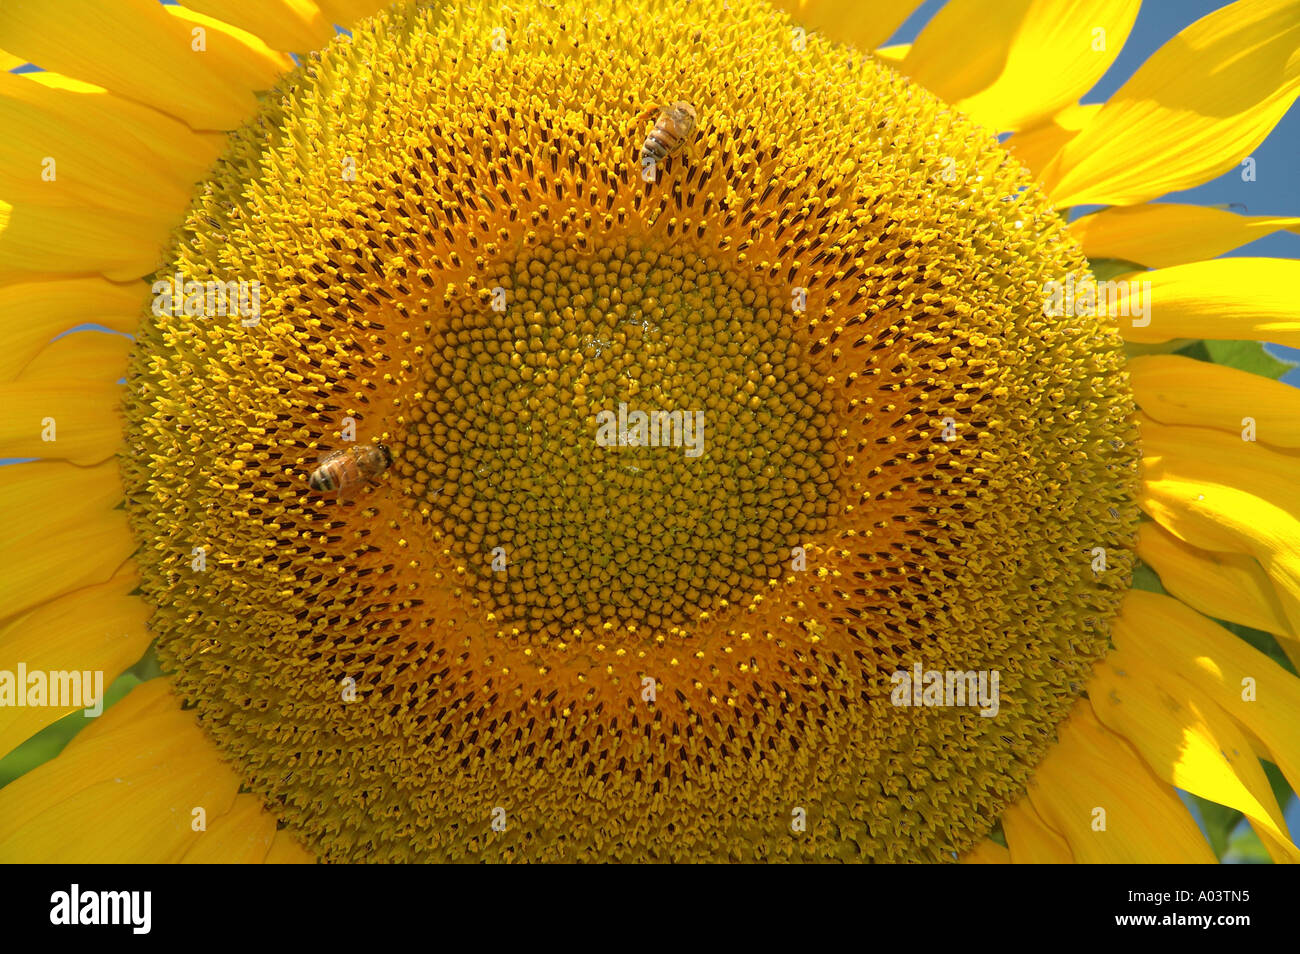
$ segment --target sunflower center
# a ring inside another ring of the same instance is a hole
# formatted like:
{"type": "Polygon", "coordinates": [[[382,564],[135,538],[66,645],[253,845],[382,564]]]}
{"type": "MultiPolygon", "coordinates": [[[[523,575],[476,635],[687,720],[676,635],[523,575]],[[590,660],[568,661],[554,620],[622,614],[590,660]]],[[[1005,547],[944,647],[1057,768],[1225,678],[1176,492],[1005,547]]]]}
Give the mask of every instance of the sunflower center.
{"type": "Polygon", "coordinates": [[[717,267],[697,255],[623,246],[585,253],[554,244],[533,249],[479,282],[491,304],[472,294],[453,298],[431,341],[427,392],[413,417],[417,439],[403,450],[398,471],[429,504],[475,574],[481,598],[532,636],[598,630],[606,623],[677,624],[720,600],[739,600],[756,578],[774,577],[796,543],[824,530],[834,457],[824,452],[829,405],[801,352],[776,290],[717,267]]]}
{"type": "Polygon", "coordinates": [[[518,6],[470,0],[456,4],[403,4],[367,22],[284,79],[200,189],[158,277],[261,284],[261,321],[180,313],[143,319],[129,373],[124,484],[159,655],[205,729],[288,828],[323,859],[798,859],[947,860],[976,844],[1025,788],[1106,642],[1133,561],[1135,442],[1119,337],[1103,319],[1044,315],[1043,287],[1087,271],[1059,216],[993,137],[887,68],[813,37],[793,49],[790,22],[764,2],[562,0],[518,6]],[[998,675],[996,705],[934,706],[895,690],[919,666],[923,672],[998,675]],[[656,104],[690,102],[699,122],[692,141],[645,182],[639,160],[656,104]],[[310,479],[323,454],[383,443],[393,463],[349,494],[316,492],[310,479]]]}

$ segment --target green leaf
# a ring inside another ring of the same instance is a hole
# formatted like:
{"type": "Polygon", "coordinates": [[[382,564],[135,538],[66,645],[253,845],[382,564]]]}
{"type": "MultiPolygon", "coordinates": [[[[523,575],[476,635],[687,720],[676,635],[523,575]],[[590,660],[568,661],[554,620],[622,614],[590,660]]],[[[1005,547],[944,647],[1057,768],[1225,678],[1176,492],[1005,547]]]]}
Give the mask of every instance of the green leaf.
{"type": "Polygon", "coordinates": [[[1188,345],[1177,350],[1175,353],[1179,355],[1208,362],[1213,360],[1210,355],[1206,347],[1206,341],[1198,339],[1188,345]]]}
{"type": "Polygon", "coordinates": [[[990,832],[989,837],[997,844],[1003,847],[1007,847],[1005,835],[1002,828],[1000,819],[990,832]]]}
{"type": "Polygon", "coordinates": [[[1124,260],[1105,258],[1089,259],[1089,267],[1098,281],[1107,281],[1119,275],[1135,272],[1147,271],[1146,266],[1124,260]]]}
{"type": "Polygon", "coordinates": [[[1158,576],[1152,568],[1139,560],[1135,564],[1131,586],[1133,588],[1160,594],[1166,594],[1158,576]]]}
{"type": "Polygon", "coordinates": [[[1240,811],[1227,807],[1192,794],[1198,807],[1205,830],[1216,857],[1222,860],[1227,851],[1233,831],[1244,816],[1240,811]]]}
{"type": "Polygon", "coordinates": [[[1296,366],[1278,359],[1266,351],[1261,343],[1250,341],[1214,341],[1206,340],[1204,344],[1211,360],[1218,364],[1260,375],[1276,380],[1296,366]]]}
{"type": "Polygon", "coordinates": [[[1293,793],[1283,774],[1273,762],[1261,759],[1261,763],[1279,806],[1285,811],[1293,793]]]}
{"type": "Polygon", "coordinates": [[[1227,850],[1221,858],[1225,863],[1246,864],[1271,864],[1271,859],[1258,836],[1250,826],[1243,826],[1230,836],[1227,850]]]}
{"type": "Polygon", "coordinates": [[[1192,345],[1201,343],[1199,339],[1187,339],[1183,338],[1160,343],[1124,342],[1124,349],[1126,356],[1131,358],[1154,354],[1161,354],[1182,353],[1192,345]]]}

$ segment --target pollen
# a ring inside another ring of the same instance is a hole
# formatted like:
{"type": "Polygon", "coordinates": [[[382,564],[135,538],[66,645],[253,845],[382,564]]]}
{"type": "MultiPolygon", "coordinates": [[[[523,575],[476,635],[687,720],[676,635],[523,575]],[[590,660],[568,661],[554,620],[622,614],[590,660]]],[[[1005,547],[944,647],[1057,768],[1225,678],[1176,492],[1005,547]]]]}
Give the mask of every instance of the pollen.
{"type": "Polygon", "coordinates": [[[992,135],[880,63],[813,37],[795,50],[788,18],[757,0],[715,5],[561,0],[535,4],[400,5],[362,24],[282,79],[197,192],[158,276],[260,284],[259,318],[146,314],[129,368],[124,485],[159,654],[203,728],[282,823],[322,860],[948,860],[979,842],[1024,787],[1100,655],[1134,562],[1136,442],[1119,338],[1106,319],[1044,314],[1043,287],[1088,270],[1063,221],[992,135]],[[894,675],[923,668],[999,673],[999,711],[897,704],[894,675]],[[392,466],[351,500],[309,490],[311,470],[352,438],[389,447],[392,466]],[[691,146],[645,174],[640,161],[647,106],[680,101],[699,110],[691,146]]]}

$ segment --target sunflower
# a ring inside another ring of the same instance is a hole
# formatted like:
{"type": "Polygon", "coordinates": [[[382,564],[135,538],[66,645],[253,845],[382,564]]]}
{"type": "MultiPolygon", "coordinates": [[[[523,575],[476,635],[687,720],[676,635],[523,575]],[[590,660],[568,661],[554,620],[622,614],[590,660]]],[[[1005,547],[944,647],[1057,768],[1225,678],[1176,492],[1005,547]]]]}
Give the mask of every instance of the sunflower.
{"type": "MultiPolygon", "coordinates": [[[[1294,261],[1214,257],[1297,221],[1148,201],[1230,170],[1265,138],[1300,92],[1300,3],[1240,0],[1186,28],[1104,105],[1078,105],[1122,47],[1138,0],[1003,5],[993,22],[977,2],[950,1],[911,46],[880,49],[917,2],[541,0],[380,4],[371,0],[10,1],[0,11],[0,65],[42,68],[0,75],[0,315],[8,332],[0,456],[36,459],[0,469],[6,536],[0,671],[123,673],[147,655],[160,667],[45,763],[0,789],[0,859],[135,861],[581,860],[1214,861],[1176,788],[1243,813],[1275,861],[1298,859],[1264,764],[1300,787],[1300,680],[1228,627],[1251,627],[1300,659],[1300,400],[1282,383],[1205,360],[1204,339],[1297,344],[1294,261]],[[675,148],[642,164],[645,137],[672,102],[690,103],[697,125],[665,131],[675,148]],[[374,465],[335,495],[312,472],[374,465]],[[60,334],[87,322],[124,334],[60,334]]],[[[50,704],[0,707],[0,755],[75,708],[50,704]]]]}

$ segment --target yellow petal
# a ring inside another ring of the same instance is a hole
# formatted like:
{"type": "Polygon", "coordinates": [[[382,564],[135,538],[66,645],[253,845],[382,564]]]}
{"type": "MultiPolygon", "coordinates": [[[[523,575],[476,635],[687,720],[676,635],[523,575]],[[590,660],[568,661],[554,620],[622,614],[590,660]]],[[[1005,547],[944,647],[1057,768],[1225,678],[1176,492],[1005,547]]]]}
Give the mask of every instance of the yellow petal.
{"type": "Polygon", "coordinates": [[[1054,116],[1016,132],[1004,144],[1016,158],[1030,169],[1038,179],[1057,153],[1086,126],[1101,108],[1101,104],[1069,105],[1054,116]]]}
{"type": "Polygon", "coordinates": [[[148,286],[142,283],[115,284],[102,278],[94,277],[32,282],[0,286],[0,327],[5,329],[6,345],[0,352],[0,381],[9,381],[17,377],[36,355],[58,335],[80,324],[93,323],[127,333],[135,331],[139,315],[147,300],[148,286]]]}
{"type": "Polygon", "coordinates": [[[265,864],[310,864],[315,863],[315,858],[293,839],[287,830],[279,830],[273,839],[271,848],[265,860],[265,864]]]}
{"type": "Polygon", "coordinates": [[[181,862],[187,864],[258,864],[266,860],[276,833],[276,819],[266,811],[255,796],[246,793],[238,795],[232,809],[207,823],[206,830],[198,833],[194,843],[181,858],[181,862]]]}
{"type": "Polygon", "coordinates": [[[1127,364],[1135,400],[1147,415],[1163,424],[1211,428],[1242,438],[1247,418],[1253,423],[1255,439],[1272,447],[1300,448],[1300,390],[1277,381],[1226,366],[1174,355],[1153,355],[1129,359],[1127,364]]]}
{"type": "Polygon", "coordinates": [[[0,563],[6,570],[0,577],[0,613],[9,618],[25,612],[46,601],[81,588],[104,583],[118,571],[136,547],[121,509],[113,509],[123,497],[116,460],[93,467],[75,467],[66,463],[38,461],[0,467],[0,520],[6,528],[0,539],[0,563]]]}
{"type": "Polygon", "coordinates": [[[1115,648],[1144,655],[1153,665],[1182,677],[1217,704],[1260,741],[1294,790],[1300,788],[1300,680],[1227,630],[1178,601],[1163,595],[1136,590],[1129,592],[1111,629],[1115,648]]]}
{"type": "MultiPolygon", "coordinates": [[[[1016,864],[1069,864],[1075,861],[1069,847],[1061,836],[1049,828],[1042,820],[1027,797],[1004,812],[1001,820],[1012,862],[1016,864]]],[[[1037,783],[1030,781],[1031,786],[1037,783]]]]}
{"type": "MultiPolygon", "coordinates": [[[[141,598],[129,594],[140,583],[134,566],[129,563],[106,583],[85,587],[52,600],[0,626],[0,667],[13,673],[20,662],[30,671],[102,672],[102,688],[107,688],[115,678],[139,660],[152,641],[146,623],[151,611],[141,598]]],[[[36,707],[0,706],[0,758],[41,729],[77,709],[50,705],[36,707]]]]}
{"type": "Polygon", "coordinates": [[[18,67],[25,65],[26,61],[22,58],[8,53],[0,49],[0,71],[9,71],[18,67]]]}
{"type": "Polygon", "coordinates": [[[874,52],[877,57],[892,63],[896,63],[900,62],[904,59],[911,47],[911,44],[896,44],[889,46],[881,47],[877,48],[874,52]]]}
{"type": "Polygon", "coordinates": [[[1158,780],[1126,744],[1099,724],[1086,700],[1081,700],[1059,730],[1060,740],[1035,771],[1035,783],[1028,788],[1029,800],[1047,825],[1062,834],[1078,863],[1212,863],[1216,860],[1191,817],[1171,788],[1158,780]]]}
{"type": "MultiPolygon", "coordinates": [[[[922,0],[877,0],[871,3],[863,3],[858,0],[774,0],[775,4],[789,13],[797,24],[821,33],[834,42],[845,44],[863,51],[871,50],[888,40],[922,0]]],[[[337,6],[336,0],[328,6],[337,6]]]]}
{"type": "Polygon", "coordinates": [[[131,339],[122,335],[87,330],[69,334],[46,346],[25,368],[19,379],[25,383],[41,380],[73,379],[104,382],[114,382],[123,377],[127,369],[127,357],[134,343],[131,339]]]}
{"type": "Polygon", "coordinates": [[[1148,325],[1136,328],[1128,318],[1119,321],[1119,330],[1127,341],[1157,343],[1182,338],[1224,340],[1250,340],[1300,346],[1300,317],[1295,306],[1295,289],[1300,286],[1300,261],[1268,258],[1227,258],[1131,274],[1123,278],[1150,282],[1148,325]]]}
{"type": "Polygon", "coordinates": [[[1139,415],[1143,454],[1139,502],[1143,509],[1177,537],[1201,549],[1254,555],[1274,585],[1283,609],[1292,627],[1300,624],[1300,537],[1300,505],[1294,491],[1300,480],[1300,459],[1208,430],[1157,425],[1139,415]]]}
{"type": "Polygon", "coordinates": [[[1065,146],[1043,179],[1057,207],[1081,204],[1134,205],[1163,194],[1201,184],[1240,164],[1282,118],[1300,91],[1300,4],[1293,0],[1239,0],[1196,21],[1153,54],[1109,101],[1087,128],[1065,146]]]}
{"type": "Polygon", "coordinates": [[[316,0],[322,12],[331,23],[350,28],[356,21],[372,15],[390,5],[391,0],[316,0]]]}
{"type": "Polygon", "coordinates": [[[1271,855],[1293,862],[1300,860],[1300,852],[1291,842],[1283,817],[1261,765],[1247,740],[1220,708],[1183,680],[1147,663],[1143,657],[1119,650],[1098,665],[1088,685],[1089,699],[1096,715],[1106,727],[1130,742],[1157,776],[1183,790],[1242,812],[1261,831],[1271,855]]]}
{"type": "Polygon", "coordinates": [[[969,864],[1007,864],[1011,863],[1010,855],[1008,849],[998,844],[991,839],[986,839],[980,845],[970,851],[961,858],[962,863],[969,864]]]}
{"type": "Polygon", "coordinates": [[[214,829],[224,845],[247,856],[249,834],[274,829],[274,817],[252,818],[246,800],[236,800],[240,779],[222,759],[189,712],[183,712],[166,679],[154,679],[139,686],[73,739],[60,755],[0,789],[0,861],[62,863],[168,863],[178,861],[192,850],[211,851],[200,847],[214,829]],[[192,830],[196,807],[204,810],[209,832],[192,830]],[[227,824],[221,820],[235,809],[239,813],[227,824]]]}
{"type": "Polygon", "coordinates": [[[121,444],[122,422],[118,406],[121,399],[121,387],[113,381],[91,383],[73,379],[42,379],[38,381],[0,383],[0,406],[6,410],[0,417],[0,458],[43,458],[68,461],[82,465],[99,463],[114,455],[121,444]]]}
{"type": "Polygon", "coordinates": [[[335,35],[333,26],[312,0],[259,0],[254,5],[242,0],[185,0],[184,5],[187,9],[218,19],[254,34],[276,50],[303,52],[317,49],[327,44],[335,35]]]}
{"type": "Polygon", "coordinates": [[[1300,218],[1276,216],[1245,216],[1221,209],[1170,203],[1150,203],[1137,206],[1108,208],[1080,218],[1070,224],[1070,231],[1078,239],[1089,258],[1109,258],[1142,264],[1154,268],[1164,268],[1214,258],[1279,230],[1300,228],[1300,218]]]}
{"type": "Polygon", "coordinates": [[[1226,620],[1267,632],[1298,638],[1300,633],[1287,619],[1281,602],[1272,584],[1254,557],[1243,554],[1204,550],[1182,541],[1154,522],[1142,523],[1138,532],[1137,555],[1157,573],[1165,590],[1191,607],[1214,618],[1226,620]]]}
{"type": "Polygon", "coordinates": [[[111,279],[125,281],[148,274],[159,266],[173,223],[114,210],[86,205],[78,207],[56,207],[27,203],[12,205],[0,199],[0,268],[38,273],[56,271],[75,273],[100,272],[111,279]]]}
{"type": "Polygon", "coordinates": [[[1056,113],[1088,92],[1104,74],[1119,53],[1136,19],[1140,0],[1062,0],[1049,4],[1017,0],[1002,0],[993,16],[986,0],[950,0],[924,28],[899,70],[985,125],[999,131],[1016,129],[1056,113]]]}
{"type": "Polygon", "coordinates": [[[193,54],[204,58],[208,70],[220,74],[227,84],[256,91],[266,90],[274,86],[281,76],[294,68],[293,59],[286,54],[274,50],[257,36],[232,24],[178,5],[169,5],[162,8],[171,16],[182,23],[185,31],[191,38],[191,48],[200,40],[197,31],[203,31],[202,39],[206,48],[193,54]]]}
{"type": "Polygon", "coordinates": [[[0,123],[7,133],[0,140],[0,193],[9,203],[72,206],[103,206],[174,224],[188,204],[193,183],[201,177],[217,155],[217,144],[172,118],[94,86],[43,73],[15,75],[0,73],[0,123]]]}
{"type": "Polygon", "coordinates": [[[215,27],[207,31],[208,52],[195,51],[191,23],[153,0],[44,0],[40,3],[6,3],[0,6],[0,46],[50,70],[94,84],[169,113],[197,129],[233,129],[256,111],[255,90],[268,89],[285,67],[286,58],[258,44],[243,43],[229,32],[215,27]],[[233,63],[240,67],[234,71],[227,70],[233,63]]]}

